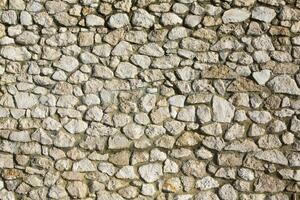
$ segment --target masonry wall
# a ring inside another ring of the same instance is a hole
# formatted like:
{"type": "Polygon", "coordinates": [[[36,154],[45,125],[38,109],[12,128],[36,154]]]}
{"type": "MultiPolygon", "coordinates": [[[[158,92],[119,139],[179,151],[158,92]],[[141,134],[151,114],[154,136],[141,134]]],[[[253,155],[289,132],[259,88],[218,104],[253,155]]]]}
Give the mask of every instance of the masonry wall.
{"type": "Polygon", "coordinates": [[[300,1],[292,0],[115,0],[0,0],[0,200],[63,200],[67,199],[104,200],[266,200],[286,200],[294,198],[299,191],[300,171],[300,122],[298,118],[300,106],[300,76],[299,72],[300,54],[300,1]]]}

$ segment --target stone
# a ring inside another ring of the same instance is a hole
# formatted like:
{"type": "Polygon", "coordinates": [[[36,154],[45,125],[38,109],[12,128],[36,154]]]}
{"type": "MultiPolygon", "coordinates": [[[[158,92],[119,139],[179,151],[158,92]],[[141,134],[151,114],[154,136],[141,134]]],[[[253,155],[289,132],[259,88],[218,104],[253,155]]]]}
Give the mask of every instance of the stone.
{"type": "Polygon", "coordinates": [[[260,152],[259,152],[255,154],[255,157],[261,160],[267,161],[273,163],[283,165],[288,165],[288,161],[286,157],[285,157],[283,153],[277,150],[268,150],[260,152]]]}
{"type": "Polygon", "coordinates": [[[87,15],[85,20],[87,26],[103,26],[105,22],[105,20],[98,16],[93,14],[89,15],[87,15]]]}
{"type": "Polygon", "coordinates": [[[60,24],[67,27],[72,26],[76,26],[78,22],[77,18],[71,16],[67,13],[65,12],[61,12],[56,14],[55,14],[54,18],[55,16],[55,18],[58,22],[60,24]]]}
{"type": "Polygon", "coordinates": [[[269,23],[275,18],[276,14],[276,12],[272,9],[267,7],[259,6],[260,7],[256,7],[252,10],[251,17],[254,19],[258,19],[256,20],[262,21],[268,23],[269,23]]]}
{"type": "Polygon", "coordinates": [[[212,117],[211,114],[211,109],[207,106],[203,104],[201,106],[200,104],[197,108],[196,115],[199,120],[201,123],[205,123],[210,122],[212,117]]]}
{"type": "Polygon", "coordinates": [[[272,118],[271,114],[267,111],[252,111],[248,113],[251,120],[252,120],[257,123],[264,124],[265,124],[271,121],[272,119],[272,118]]]}
{"type": "Polygon", "coordinates": [[[188,176],[193,176],[197,178],[201,178],[205,176],[206,174],[206,163],[201,161],[195,160],[188,160],[184,162],[182,166],[183,173],[187,175],[188,176]]]}
{"type": "Polygon", "coordinates": [[[11,154],[7,154],[1,153],[0,156],[1,160],[0,158],[0,168],[14,168],[14,164],[13,157],[11,154]]]}
{"type": "Polygon", "coordinates": [[[239,125],[239,124],[236,123],[234,124],[229,128],[225,134],[224,139],[229,140],[233,140],[237,139],[242,138],[245,136],[245,130],[244,126],[239,125]]]}
{"type": "Polygon", "coordinates": [[[174,13],[163,13],[161,17],[161,21],[164,26],[168,26],[173,25],[181,24],[183,21],[179,16],[174,13]]]}
{"type": "Polygon", "coordinates": [[[296,83],[294,79],[287,75],[280,75],[275,77],[267,83],[267,86],[271,89],[276,93],[290,94],[293,95],[300,95],[300,90],[296,83]]]}
{"type": "Polygon", "coordinates": [[[123,129],[124,134],[131,139],[138,139],[143,136],[144,132],[144,128],[141,126],[135,123],[130,123],[126,125],[123,129]]]}
{"type": "Polygon", "coordinates": [[[68,132],[73,134],[78,133],[84,132],[88,127],[88,124],[85,122],[81,120],[80,120],[73,119],[69,121],[64,127],[68,132]]]}
{"type": "Polygon", "coordinates": [[[22,0],[9,0],[9,9],[16,10],[24,10],[26,5],[25,6],[25,2],[22,0]]]}
{"type": "Polygon", "coordinates": [[[142,9],[137,9],[137,10],[133,12],[132,20],[131,21],[134,26],[138,26],[146,28],[148,28],[152,27],[155,22],[155,17],[147,12],[146,10],[142,9]]]}
{"type": "Polygon", "coordinates": [[[262,70],[258,72],[253,72],[252,77],[253,75],[253,77],[259,85],[263,85],[270,79],[271,75],[271,71],[269,70],[262,70]]]}
{"type": "Polygon", "coordinates": [[[102,57],[108,57],[110,55],[112,48],[109,44],[101,44],[93,47],[93,51],[92,52],[96,55],[102,57]]]}
{"type": "Polygon", "coordinates": [[[156,163],[152,163],[154,164],[150,164],[144,165],[139,167],[138,171],[140,175],[147,183],[151,183],[157,181],[163,175],[162,166],[163,165],[156,163]]]}
{"type": "Polygon", "coordinates": [[[237,191],[233,188],[233,186],[229,184],[227,184],[223,185],[219,190],[218,193],[221,199],[224,200],[234,200],[238,199],[238,195],[237,191]]]}
{"type": "Polygon", "coordinates": [[[196,188],[198,188],[200,190],[207,190],[219,187],[219,185],[218,181],[213,178],[209,176],[207,176],[201,179],[196,182],[196,188]]]}
{"type": "Polygon", "coordinates": [[[84,183],[80,181],[76,181],[69,183],[66,188],[69,194],[74,198],[85,198],[88,194],[88,186],[84,183]]]}
{"type": "Polygon", "coordinates": [[[89,159],[85,158],[79,161],[75,162],[74,163],[72,167],[73,172],[74,171],[81,172],[90,172],[95,171],[97,170],[95,166],[89,159]]]}
{"type": "Polygon", "coordinates": [[[210,135],[216,136],[221,135],[223,131],[222,130],[221,124],[219,123],[212,123],[201,127],[201,132],[202,130],[205,134],[210,135]]]}
{"type": "Polygon", "coordinates": [[[164,51],[158,44],[154,43],[149,43],[140,47],[139,52],[140,53],[144,55],[146,55],[154,57],[162,57],[164,55],[164,51]]]}
{"type": "Polygon", "coordinates": [[[63,70],[67,72],[71,72],[75,70],[79,65],[79,64],[78,60],[74,57],[70,56],[65,56],[63,55],[59,60],[53,63],[53,67],[54,66],[63,70]]]}
{"type": "Polygon", "coordinates": [[[194,106],[187,106],[185,107],[180,109],[177,115],[177,119],[181,121],[183,121],[194,122],[196,119],[196,110],[194,106]]]}
{"type": "Polygon", "coordinates": [[[128,18],[127,14],[123,13],[117,13],[113,15],[109,18],[108,23],[108,25],[112,28],[121,28],[131,23],[129,21],[129,16],[128,18]]]}
{"type": "Polygon", "coordinates": [[[13,61],[26,61],[30,59],[31,57],[31,55],[29,51],[24,47],[23,47],[5,46],[1,48],[0,55],[3,56],[3,57],[13,61]]]}
{"type": "Polygon", "coordinates": [[[40,37],[32,32],[28,31],[24,31],[23,33],[18,36],[17,35],[16,42],[23,45],[33,45],[37,43],[40,38],[40,37]]]}
{"type": "Polygon", "coordinates": [[[116,73],[116,76],[120,78],[125,79],[133,78],[138,74],[138,70],[137,67],[132,64],[128,62],[121,62],[118,66],[115,73],[116,73]]]}
{"type": "Polygon", "coordinates": [[[263,174],[263,175],[259,177],[259,178],[255,183],[254,185],[256,193],[257,192],[269,192],[273,193],[276,192],[280,192],[284,190],[286,185],[284,181],[277,178],[273,177],[272,176],[263,174]]]}
{"type": "Polygon", "coordinates": [[[56,136],[53,142],[56,147],[63,147],[61,148],[73,147],[75,143],[75,138],[73,136],[63,132],[59,132],[56,136]]]}
{"type": "Polygon", "coordinates": [[[38,96],[33,94],[22,92],[15,94],[15,100],[17,108],[26,109],[30,108],[36,105],[37,103],[38,105],[38,96]]]}
{"type": "Polygon", "coordinates": [[[245,9],[242,9],[235,8],[228,10],[223,13],[222,19],[224,23],[233,23],[242,22],[246,20],[250,17],[250,12],[245,9]]]}
{"type": "Polygon", "coordinates": [[[213,99],[213,120],[217,122],[230,122],[232,119],[233,118],[235,109],[233,105],[229,102],[223,98],[222,97],[214,96],[213,99]]]}

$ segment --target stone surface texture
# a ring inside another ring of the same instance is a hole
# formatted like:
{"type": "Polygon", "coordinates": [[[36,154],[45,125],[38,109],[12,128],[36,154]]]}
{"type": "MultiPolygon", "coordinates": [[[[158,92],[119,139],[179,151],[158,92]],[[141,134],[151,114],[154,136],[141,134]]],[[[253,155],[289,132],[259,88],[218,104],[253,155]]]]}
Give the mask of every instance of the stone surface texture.
{"type": "Polygon", "coordinates": [[[300,0],[0,0],[0,200],[228,200],[286,200],[300,199],[300,0]]]}

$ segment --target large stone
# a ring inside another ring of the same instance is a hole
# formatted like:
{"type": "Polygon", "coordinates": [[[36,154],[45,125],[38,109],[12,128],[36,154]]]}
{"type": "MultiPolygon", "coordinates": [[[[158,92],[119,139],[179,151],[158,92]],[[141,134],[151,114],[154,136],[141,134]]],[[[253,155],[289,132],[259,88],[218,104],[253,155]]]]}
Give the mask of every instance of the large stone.
{"type": "Polygon", "coordinates": [[[269,23],[275,18],[276,14],[276,12],[272,9],[267,7],[259,6],[260,7],[255,7],[252,11],[252,15],[250,16],[254,19],[268,23],[269,23]]]}
{"type": "Polygon", "coordinates": [[[66,188],[69,194],[74,198],[85,198],[88,194],[88,186],[83,182],[79,181],[76,181],[69,183],[66,188]]]}
{"type": "Polygon", "coordinates": [[[288,165],[288,161],[287,159],[281,151],[277,150],[265,150],[267,151],[262,151],[255,154],[255,157],[261,160],[267,161],[275,164],[286,165],[288,165]]]}
{"type": "Polygon", "coordinates": [[[74,57],[70,56],[65,56],[63,55],[59,60],[53,63],[53,66],[57,67],[64,70],[64,71],[69,72],[70,72],[76,69],[79,65],[79,64],[78,60],[74,57]]]}
{"type": "Polygon", "coordinates": [[[139,9],[135,11],[134,12],[132,18],[132,24],[136,26],[138,26],[146,28],[150,28],[155,22],[155,17],[147,12],[147,11],[143,9],[139,9]]]}
{"type": "Polygon", "coordinates": [[[0,168],[13,168],[14,166],[13,155],[11,154],[7,154],[1,153],[0,156],[0,168]]]}
{"type": "Polygon", "coordinates": [[[38,96],[30,93],[20,92],[18,93],[14,96],[17,108],[26,109],[30,108],[37,104],[38,104],[38,96]]]}
{"type": "Polygon", "coordinates": [[[267,86],[271,88],[275,93],[279,93],[296,95],[300,95],[300,89],[297,85],[294,79],[287,75],[280,75],[278,76],[277,76],[267,83],[267,86]]]}
{"type": "Polygon", "coordinates": [[[125,26],[131,23],[129,21],[129,16],[128,18],[127,14],[123,13],[118,13],[113,15],[109,18],[108,23],[108,25],[112,28],[120,28],[125,26]]]}
{"type": "Polygon", "coordinates": [[[152,163],[154,164],[149,164],[139,167],[138,171],[140,175],[143,179],[144,180],[148,183],[154,182],[160,179],[160,178],[163,174],[162,167],[162,165],[157,163],[152,163]]]}
{"type": "Polygon", "coordinates": [[[1,48],[0,55],[3,56],[3,57],[13,61],[26,61],[30,59],[31,57],[31,55],[29,51],[24,47],[23,47],[5,46],[1,48]]]}
{"type": "Polygon", "coordinates": [[[221,97],[217,96],[214,96],[213,99],[213,120],[217,122],[231,122],[232,119],[234,115],[235,109],[233,105],[225,99],[221,97]]]}
{"type": "Polygon", "coordinates": [[[235,8],[225,11],[222,17],[223,22],[226,23],[233,23],[242,22],[246,20],[250,17],[250,12],[245,9],[242,9],[235,8]]]}

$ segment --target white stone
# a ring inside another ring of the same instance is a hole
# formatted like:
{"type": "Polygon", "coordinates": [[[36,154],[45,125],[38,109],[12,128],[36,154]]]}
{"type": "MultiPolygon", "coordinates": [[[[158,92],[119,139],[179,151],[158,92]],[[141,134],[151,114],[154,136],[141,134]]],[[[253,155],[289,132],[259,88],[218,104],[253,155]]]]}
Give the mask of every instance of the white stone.
{"type": "Polygon", "coordinates": [[[214,96],[213,99],[213,120],[217,122],[231,122],[231,121],[234,116],[235,109],[233,105],[225,99],[221,97],[217,96],[214,96]]]}
{"type": "Polygon", "coordinates": [[[269,23],[275,18],[276,14],[276,12],[272,9],[267,7],[261,6],[257,7],[255,7],[252,11],[252,15],[250,16],[254,19],[268,23],[269,23]]]}
{"type": "Polygon", "coordinates": [[[147,164],[140,167],[139,166],[139,170],[138,170],[140,175],[147,183],[151,183],[157,181],[163,175],[162,166],[162,165],[157,163],[153,163],[151,164],[147,164]]]}
{"type": "Polygon", "coordinates": [[[226,23],[233,23],[242,22],[246,20],[250,17],[250,12],[245,9],[242,9],[235,8],[225,11],[222,17],[223,22],[226,23]]]}
{"type": "Polygon", "coordinates": [[[63,55],[59,60],[53,63],[54,66],[59,68],[67,72],[71,72],[75,70],[79,65],[79,64],[78,60],[74,57],[70,56],[67,56],[63,55]]]}
{"type": "Polygon", "coordinates": [[[130,24],[129,19],[127,15],[128,14],[122,13],[118,13],[113,15],[109,18],[108,23],[108,25],[112,28],[121,28],[129,24],[130,24]]]}

